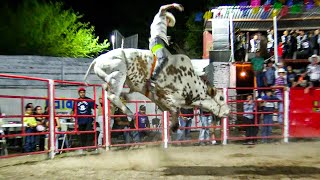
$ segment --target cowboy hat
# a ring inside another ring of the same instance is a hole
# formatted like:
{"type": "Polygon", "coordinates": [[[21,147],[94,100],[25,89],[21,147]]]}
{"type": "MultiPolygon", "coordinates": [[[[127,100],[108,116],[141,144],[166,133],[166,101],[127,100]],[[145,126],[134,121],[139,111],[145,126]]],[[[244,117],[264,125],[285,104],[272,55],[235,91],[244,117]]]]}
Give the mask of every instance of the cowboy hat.
{"type": "Polygon", "coordinates": [[[309,62],[312,62],[313,60],[313,58],[317,58],[317,62],[319,62],[319,58],[320,60],[319,56],[318,56],[316,54],[312,55],[312,56],[308,58],[309,62]]]}
{"type": "Polygon", "coordinates": [[[279,68],[278,73],[286,73],[285,69],[283,68],[279,68]]]}
{"type": "Polygon", "coordinates": [[[167,17],[170,21],[168,25],[170,27],[174,27],[176,22],[175,18],[173,14],[169,12],[166,12],[166,19],[167,17]]]}

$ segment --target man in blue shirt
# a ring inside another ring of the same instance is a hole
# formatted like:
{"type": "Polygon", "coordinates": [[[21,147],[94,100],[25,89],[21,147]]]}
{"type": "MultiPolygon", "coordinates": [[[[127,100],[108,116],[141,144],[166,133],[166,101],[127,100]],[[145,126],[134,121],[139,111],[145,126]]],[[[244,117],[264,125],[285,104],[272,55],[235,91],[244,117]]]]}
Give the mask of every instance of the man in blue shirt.
{"type": "MultiPolygon", "coordinates": [[[[70,114],[85,115],[92,115],[92,109],[94,109],[94,103],[92,99],[88,97],[86,97],[86,90],[82,87],[81,86],[78,90],[79,97],[78,100],[75,101],[74,106],[73,112],[70,114]]],[[[92,125],[93,121],[93,117],[75,117],[78,127],[78,131],[90,131],[93,129],[92,125]]],[[[90,134],[86,133],[81,133],[79,136],[80,146],[83,147],[92,145],[93,141],[90,141],[90,134]]]]}

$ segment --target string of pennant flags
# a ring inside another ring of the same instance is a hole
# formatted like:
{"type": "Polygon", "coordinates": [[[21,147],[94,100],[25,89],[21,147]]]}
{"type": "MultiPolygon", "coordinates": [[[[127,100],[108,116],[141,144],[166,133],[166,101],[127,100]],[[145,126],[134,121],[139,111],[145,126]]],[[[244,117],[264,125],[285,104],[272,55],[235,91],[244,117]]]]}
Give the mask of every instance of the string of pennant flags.
{"type": "Polygon", "coordinates": [[[261,0],[253,0],[249,1],[244,1],[238,4],[239,5],[229,6],[224,9],[217,9],[213,12],[211,11],[207,11],[204,13],[200,12],[196,13],[195,17],[195,21],[198,22],[205,20],[211,19],[212,17],[227,16],[236,9],[241,11],[244,18],[250,14],[256,15],[260,12],[260,19],[266,19],[270,17],[274,17],[279,15],[282,17],[286,16],[289,13],[293,14],[297,14],[301,13],[305,10],[306,11],[313,9],[315,7],[320,6],[320,0],[303,0],[303,2],[295,3],[295,0],[268,0],[261,6],[261,0]]]}

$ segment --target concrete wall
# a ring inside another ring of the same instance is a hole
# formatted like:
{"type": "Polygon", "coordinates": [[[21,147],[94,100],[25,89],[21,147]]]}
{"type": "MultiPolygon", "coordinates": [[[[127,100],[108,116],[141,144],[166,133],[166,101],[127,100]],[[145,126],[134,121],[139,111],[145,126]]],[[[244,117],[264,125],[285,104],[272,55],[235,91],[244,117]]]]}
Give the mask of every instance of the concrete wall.
{"type": "MultiPolygon", "coordinates": [[[[15,75],[28,76],[42,78],[59,80],[76,81],[81,82],[92,60],[87,58],[64,58],[58,57],[36,56],[4,56],[0,55],[0,73],[10,74],[15,75]]],[[[5,78],[0,78],[0,88],[25,88],[26,85],[29,88],[45,88],[45,83],[37,81],[23,80],[17,80],[5,78]]],[[[100,84],[102,81],[91,72],[92,75],[89,76],[90,83],[95,84],[100,84]]]]}
{"type": "MultiPolygon", "coordinates": [[[[87,58],[68,58],[39,56],[0,56],[0,74],[6,74],[59,80],[72,81],[81,82],[92,60],[87,58]]],[[[47,84],[39,81],[18,79],[6,78],[0,78],[0,87],[1,95],[28,96],[47,97],[47,84]]],[[[24,99],[23,105],[21,102],[21,98],[16,99],[0,98],[0,106],[1,112],[7,115],[17,115],[24,114],[24,106],[31,101],[35,106],[39,105],[44,108],[45,104],[45,100],[24,99]]],[[[77,90],[78,86],[66,85],[56,85],[56,97],[71,98],[78,98],[77,90]]],[[[150,100],[144,96],[138,93],[132,93],[129,97],[133,100],[147,101],[144,103],[139,103],[137,107],[143,104],[146,105],[148,114],[155,114],[157,109],[154,103],[146,103],[150,100]]],[[[56,100],[55,104],[57,113],[68,113],[71,111],[72,103],[69,99],[69,101],[56,100]]],[[[192,62],[196,71],[200,71],[209,64],[209,59],[204,60],[192,60],[192,62]]],[[[92,71],[88,78],[91,84],[101,84],[102,82],[92,71]]],[[[93,88],[87,87],[87,96],[93,99],[93,88]]],[[[134,113],[136,110],[136,105],[133,103],[129,103],[128,106],[134,113]]],[[[6,120],[13,121],[19,121],[22,119],[16,118],[6,119],[6,120]]],[[[101,89],[98,89],[97,99],[101,93],[101,89]]],[[[157,114],[161,114],[161,110],[157,110],[157,114]]],[[[150,120],[154,118],[150,116],[150,120]]]]}

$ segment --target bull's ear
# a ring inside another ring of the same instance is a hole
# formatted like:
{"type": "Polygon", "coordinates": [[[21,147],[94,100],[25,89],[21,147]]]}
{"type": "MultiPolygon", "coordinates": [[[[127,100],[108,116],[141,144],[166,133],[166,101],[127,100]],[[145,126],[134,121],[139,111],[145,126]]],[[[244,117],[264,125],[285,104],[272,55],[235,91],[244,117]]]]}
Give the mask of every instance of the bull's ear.
{"type": "Polygon", "coordinates": [[[214,97],[215,96],[217,92],[216,88],[209,86],[208,87],[207,94],[212,97],[214,97]]]}

